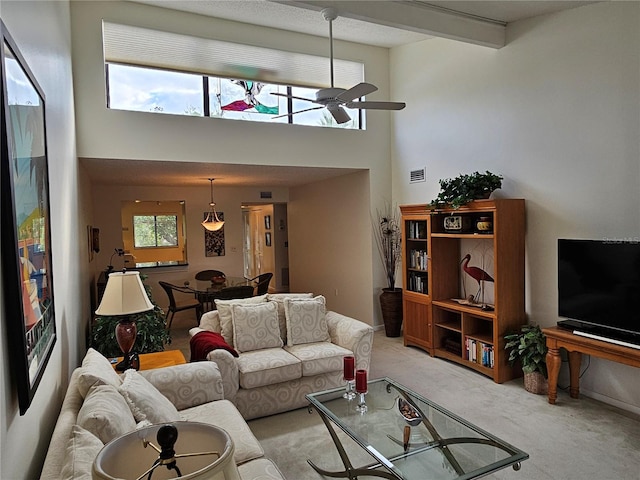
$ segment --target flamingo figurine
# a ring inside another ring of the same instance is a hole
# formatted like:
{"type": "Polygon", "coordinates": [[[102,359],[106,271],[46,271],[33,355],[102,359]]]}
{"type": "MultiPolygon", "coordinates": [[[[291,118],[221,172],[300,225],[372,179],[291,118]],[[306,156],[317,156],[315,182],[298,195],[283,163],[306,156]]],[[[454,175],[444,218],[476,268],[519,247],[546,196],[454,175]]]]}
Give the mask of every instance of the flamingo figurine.
{"type": "Polygon", "coordinates": [[[482,281],[494,282],[494,279],[486,272],[480,268],[475,266],[470,266],[468,265],[471,258],[471,254],[466,254],[461,262],[463,270],[474,279],[478,282],[478,290],[473,299],[476,304],[482,288],[482,281]]]}

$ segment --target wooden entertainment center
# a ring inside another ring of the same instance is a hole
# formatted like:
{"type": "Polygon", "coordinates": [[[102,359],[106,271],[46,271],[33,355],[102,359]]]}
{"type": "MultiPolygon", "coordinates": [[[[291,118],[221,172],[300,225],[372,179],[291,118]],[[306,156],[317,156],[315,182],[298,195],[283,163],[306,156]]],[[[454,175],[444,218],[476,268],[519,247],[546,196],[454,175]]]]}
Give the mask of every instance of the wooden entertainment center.
{"type": "Polygon", "coordinates": [[[579,378],[582,353],[631,366],[640,367],[640,349],[637,349],[608,342],[589,338],[575,334],[568,330],[561,329],[557,327],[550,327],[542,330],[546,337],[546,342],[548,349],[546,360],[548,371],[548,401],[551,405],[556,403],[557,395],[557,381],[561,363],[559,348],[564,348],[569,353],[570,383],[570,397],[579,398],[579,378]]]}

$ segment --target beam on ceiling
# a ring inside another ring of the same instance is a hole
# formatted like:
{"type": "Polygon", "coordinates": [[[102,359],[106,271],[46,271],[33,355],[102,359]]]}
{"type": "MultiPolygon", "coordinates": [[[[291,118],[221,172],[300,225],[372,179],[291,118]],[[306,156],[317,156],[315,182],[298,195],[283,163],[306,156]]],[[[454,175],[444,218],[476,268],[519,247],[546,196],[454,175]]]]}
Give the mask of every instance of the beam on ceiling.
{"type": "Polygon", "coordinates": [[[498,49],[505,45],[505,24],[498,21],[477,17],[430,5],[426,2],[413,0],[409,1],[393,1],[339,0],[335,1],[295,0],[269,0],[274,2],[319,11],[324,8],[331,7],[337,10],[338,16],[401,29],[433,36],[446,38],[464,42],[498,49]]]}

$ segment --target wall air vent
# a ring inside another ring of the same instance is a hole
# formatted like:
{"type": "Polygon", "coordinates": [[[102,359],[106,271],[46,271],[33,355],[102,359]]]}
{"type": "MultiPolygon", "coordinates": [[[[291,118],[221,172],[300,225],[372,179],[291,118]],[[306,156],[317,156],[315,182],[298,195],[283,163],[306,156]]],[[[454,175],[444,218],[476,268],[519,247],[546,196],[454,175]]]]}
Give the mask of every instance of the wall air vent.
{"type": "Polygon", "coordinates": [[[272,197],[272,192],[268,191],[261,191],[260,194],[260,198],[263,199],[271,199],[272,197]]]}
{"type": "Polygon", "coordinates": [[[421,168],[423,169],[416,170],[412,170],[410,173],[410,183],[426,182],[426,167],[421,168]]]}

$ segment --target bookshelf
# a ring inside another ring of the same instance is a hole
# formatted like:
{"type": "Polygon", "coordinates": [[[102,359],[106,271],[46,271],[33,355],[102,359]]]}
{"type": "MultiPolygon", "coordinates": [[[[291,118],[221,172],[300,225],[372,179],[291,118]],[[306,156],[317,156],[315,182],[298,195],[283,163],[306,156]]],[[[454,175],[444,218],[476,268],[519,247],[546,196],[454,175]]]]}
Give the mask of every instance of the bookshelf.
{"type": "Polygon", "coordinates": [[[497,383],[508,381],[517,375],[518,371],[508,365],[508,356],[504,350],[504,334],[517,330],[526,322],[524,300],[524,238],[525,220],[524,199],[497,199],[475,201],[458,209],[431,209],[426,205],[400,206],[404,224],[410,234],[415,222],[425,222],[426,239],[404,236],[403,269],[405,284],[405,344],[421,347],[434,356],[456,362],[490,377],[497,383]],[[426,271],[417,271],[426,280],[427,290],[417,292],[413,282],[414,272],[412,250],[417,249],[418,240],[423,242],[426,252],[426,271]],[[482,269],[491,276],[491,281],[477,282],[463,267],[482,269]],[[487,307],[465,304],[464,300],[476,294],[478,303],[487,307]],[[468,253],[470,257],[467,265],[462,261],[468,253]]]}
{"type": "Polygon", "coordinates": [[[430,215],[426,205],[400,206],[402,217],[402,240],[403,303],[404,341],[404,346],[413,345],[431,352],[432,346],[432,328],[430,320],[430,312],[429,239],[428,235],[429,229],[430,215]]]}

